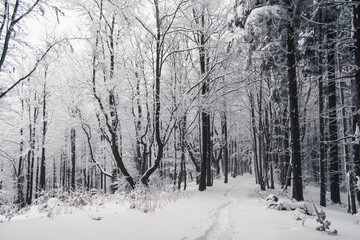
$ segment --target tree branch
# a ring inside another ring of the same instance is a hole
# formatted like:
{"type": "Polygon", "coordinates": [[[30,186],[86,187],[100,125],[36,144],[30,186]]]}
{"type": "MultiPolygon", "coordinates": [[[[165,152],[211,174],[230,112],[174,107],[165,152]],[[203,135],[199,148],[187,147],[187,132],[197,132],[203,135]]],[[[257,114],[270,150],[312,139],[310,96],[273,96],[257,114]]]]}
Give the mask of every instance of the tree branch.
{"type": "Polygon", "coordinates": [[[102,173],[106,176],[112,178],[112,175],[104,170],[98,162],[96,161],[94,156],[92,147],[91,142],[91,130],[89,125],[84,123],[82,124],[82,128],[87,137],[87,141],[89,148],[91,160],[94,162],[101,172],[102,173]],[[89,130],[89,131],[86,130],[86,126],[89,130]]]}
{"type": "Polygon", "coordinates": [[[56,42],[50,45],[43,54],[37,61],[35,65],[31,71],[29,73],[18,80],[12,85],[10,87],[0,94],[0,99],[2,98],[10,91],[14,88],[20,83],[24,80],[31,76],[36,70],[41,61],[43,60],[53,47],[65,40],[67,39],[63,39],[61,40],[56,42]]]}

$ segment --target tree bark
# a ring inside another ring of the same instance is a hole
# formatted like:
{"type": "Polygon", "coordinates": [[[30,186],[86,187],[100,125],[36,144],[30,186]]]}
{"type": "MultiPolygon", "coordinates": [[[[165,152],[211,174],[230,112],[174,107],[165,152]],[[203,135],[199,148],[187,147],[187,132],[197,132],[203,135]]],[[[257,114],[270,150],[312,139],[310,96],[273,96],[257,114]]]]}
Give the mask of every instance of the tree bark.
{"type": "Polygon", "coordinates": [[[261,184],[262,180],[262,176],[261,172],[259,168],[259,164],[258,149],[257,145],[256,128],[255,112],[255,108],[254,97],[252,93],[249,93],[249,97],[251,112],[251,123],[252,129],[253,147],[254,163],[255,167],[256,183],[261,185],[260,186],[262,189],[263,184],[261,184]]]}
{"type": "MultiPolygon", "coordinates": [[[[33,113],[33,118],[31,119],[31,107],[29,104],[29,118],[30,116],[29,133],[30,138],[29,140],[30,144],[30,148],[28,152],[28,162],[27,183],[27,190],[26,201],[29,206],[32,202],[33,197],[33,193],[34,165],[35,158],[36,128],[36,123],[38,115],[38,108],[34,106],[33,113]],[[33,120],[32,124],[30,120],[33,120]]],[[[36,97],[35,95],[35,99],[36,101],[36,97]]]]}
{"type": "Polygon", "coordinates": [[[290,132],[289,126],[288,105],[287,103],[290,99],[286,98],[283,111],[282,122],[283,127],[282,131],[283,135],[282,140],[283,153],[282,158],[282,165],[283,163],[282,170],[282,186],[284,189],[288,189],[286,188],[291,185],[291,177],[289,176],[289,172],[291,172],[291,168],[289,146],[290,139],[289,138],[289,130],[290,132]]]}
{"type": "Polygon", "coordinates": [[[186,165],[185,158],[186,144],[185,137],[186,131],[187,117],[188,116],[184,115],[180,123],[181,125],[180,132],[181,150],[181,156],[180,171],[179,176],[178,189],[182,188],[181,187],[181,182],[184,182],[184,191],[186,188],[186,165]]]}
{"type": "MultiPolygon", "coordinates": [[[[320,205],[326,208],[326,168],[325,147],[324,143],[325,141],[325,136],[324,129],[325,125],[324,116],[324,99],[323,76],[323,51],[322,53],[323,47],[323,33],[322,26],[318,26],[316,30],[318,36],[319,48],[318,53],[317,59],[318,57],[318,89],[319,111],[319,152],[320,180],[320,205]]],[[[323,21],[322,13],[322,9],[319,9],[318,21],[321,22],[323,21]]]]}
{"type": "MultiPolygon", "coordinates": [[[[339,168],[338,146],[337,121],[337,108],[336,97],[337,95],[335,77],[335,62],[336,40],[336,32],[332,29],[332,25],[328,25],[326,34],[327,36],[327,59],[328,81],[328,94],[329,108],[329,144],[330,166],[330,179],[331,201],[334,203],[341,203],[340,198],[339,168]]],[[[335,13],[329,11],[327,14],[327,23],[329,24],[333,23],[333,14],[335,13]]]]}
{"type": "Polygon", "coordinates": [[[264,163],[263,159],[265,158],[263,152],[263,135],[262,116],[262,81],[260,81],[260,89],[259,93],[257,97],[258,103],[258,116],[259,114],[258,123],[258,132],[259,130],[258,139],[259,146],[258,149],[258,157],[259,175],[259,182],[261,190],[265,190],[265,183],[263,174],[264,172],[264,163]]]}
{"type": "Polygon", "coordinates": [[[160,17],[160,13],[158,0],[154,0],[155,7],[156,33],[156,45],[155,68],[155,91],[154,96],[155,114],[154,118],[155,126],[155,139],[157,146],[157,153],[156,158],[153,165],[142,175],[141,181],[143,184],[147,184],[150,176],[156,171],[160,165],[160,162],[163,156],[164,148],[164,144],[161,139],[160,117],[161,107],[160,95],[161,91],[161,85],[162,63],[162,58],[163,50],[161,28],[162,21],[160,17]]]}
{"type": "Polygon", "coordinates": [[[74,191],[76,190],[76,181],[75,177],[76,163],[76,132],[74,128],[71,128],[70,138],[71,148],[71,162],[72,166],[71,173],[71,190],[74,191]]]}
{"type": "MultiPolygon", "coordinates": [[[[359,132],[360,126],[360,0],[353,0],[354,4],[353,9],[353,20],[355,31],[354,35],[355,47],[355,52],[354,50],[355,58],[355,71],[356,91],[357,102],[356,107],[357,113],[354,118],[354,128],[355,126],[354,132],[359,132]]],[[[360,177],[360,147],[359,136],[355,145],[354,143],[355,157],[354,155],[355,167],[355,172],[358,177],[360,177]]],[[[357,201],[360,202],[360,191],[358,191],[357,194],[357,201]]]]}
{"type": "Polygon", "coordinates": [[[264,175],[264,167],[265,160],[264,162],[265,157],[263,145],[264,141],[264,135],[262,111],[262,93],[263,95],[262,88],[262,79],[260,82],[260,88],[259,93],[257,98],[258,100],[258,105],[259,125],[258,132],[259,130],[258,139],[259,145],[258,152],[258,156],[259,176],[259,182],[261,190],[265,190],[266,189],[264,175]]]}
{"type": "MultiPolygon", "coordinates": [[[[347,142],[347,132],[348,130],[346,118],[345,103],[344,90],[344,86],[341,86],[340,89],[341,98],[342,110],[342,117],[344,145],[344,165],[346,177],[347,193],[347,197],[348,203],[347,212],[352,214],[356,214],[357,212],[356,202],[355,189],[355,184],[354,182],[355,174],[352,170],[350,159],[349,148],[349,146],[347,142]]],[[[340,84],[344,83],[345,84],[346,83],[342,82],[340,84]]]]}
{"type": "MultiPolygon", "coordinates": [[[[23,187],[24,183],[24,173],[23,169],[25,162],[24,155],[23,157],[24,147],[24,129],[25,128],[21,127],[20,132],[20,146],[18,167],[17,178],[17,203],[18,203],[20,208],[21,208],[25,207],[26,203],[24,197],[24,191],[23,187]]],[[[23,124],[24,112],[24,99],[21,99],[21,121],[23,124]]],[[[22,89],[22,94],[23,92],[23,87],[22,89]]]]}
{"type": "MultiPolygon", "coordinates": [[[[288,77],[288,81],[290,109],[290,117],[291,129],[290,127],[291,135],[292,164],[293,174],[293,181],[292,196],[295,200],[299,201],[303,201],[302,174],[302,170],[300,140],[299,113],[298,102],[297,81],[296,70],[295,47],[295,43],[294,34],[295,36],[294,23],[290,20],[289,20],[287,24],[287,55],[288,77]]],[[[292,7],[292,2],[289,5],[289,19],[292,19],[293,19],[295,13],[292,7]]]]}
{"type": "MultiPolygon", "coordinates": [[[[210,131],[211,131],[210,124],[210,115],[208,109],[204,109],[204,105],[201,114],[202,139],[202,148],[201,173],[199,183],[199,190],[202,191],[206,189],[207,178],[208,172],[207,170],[208,166],[208,161],[210,161],[210,131]]],[[[206,72],[206,66],[205,39],[205,35],[203,31],[199,32],[200,43],[199,51],[200,71],[201,77],[204,77],[201,89],[201,94],[204,100],[206,99],[209,91],[208,80],[205,76],[206,72]]],[[[203,11],[200,17],[202,30],[204,29],[205,25],[205,17],[203,11]]]]}
{"type": "MultiPolygon", "coordinates": [[[[222,132],[223,144],[222,149],[223,147],[224,167],[223,165],[224,171],[224,183],[228,183],[228,168],[229,163],[228,154],[228,136],[227,121],[226,110],[226,106],[224,106],[224,111],[222,114],[221,125],[222,123],[222,132]]],[[[225,104],[225,101],[224,102],[225,104]]]]}
{"type": "Polygon", "coordinates": [[[40,189],[41,191],[45,191],[46,185],[46,164],[45,145],[46,136],[47,126],[47,111],[46,107],[47,99],[46,101],[47,95],[47,87],[46,83],[47,73],[47,69],[45,69],[44,79],[43,92],[43,117],[42,136],[42,150],[41,154],[40,173],[40,189]]]}

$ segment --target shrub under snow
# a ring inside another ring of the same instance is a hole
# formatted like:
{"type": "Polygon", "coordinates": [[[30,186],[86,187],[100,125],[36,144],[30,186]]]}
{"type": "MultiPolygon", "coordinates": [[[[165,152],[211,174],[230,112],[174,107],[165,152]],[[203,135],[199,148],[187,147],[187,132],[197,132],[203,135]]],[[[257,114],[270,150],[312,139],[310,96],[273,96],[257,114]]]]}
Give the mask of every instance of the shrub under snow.
{"type": "MultiPolygon", "coordinates": [[[[331,223],[330,221],[326,219],[326,215],[322,208],[319,212],[314,203],[302,202],[297,202],[290,199],[286,199],[279,201],[278,197],[272,194],[270,194],[266,199],[269,208],[274,209],[281,211],[293,211],[297,210],[301,213],[308,216],[316,217],[316,221],[321,224],[320,226],[316,227],[317,232],[318,231],[324,231],[328,233],[330,235],[335,235],[337,234],[337,230],[330,231],[330,227],[331,223]]],[[[307,218],[308,217],[302,217],[304,218],[297,217],[297,220],[302,220],[304,226],[304,223],[307,218]]]]}

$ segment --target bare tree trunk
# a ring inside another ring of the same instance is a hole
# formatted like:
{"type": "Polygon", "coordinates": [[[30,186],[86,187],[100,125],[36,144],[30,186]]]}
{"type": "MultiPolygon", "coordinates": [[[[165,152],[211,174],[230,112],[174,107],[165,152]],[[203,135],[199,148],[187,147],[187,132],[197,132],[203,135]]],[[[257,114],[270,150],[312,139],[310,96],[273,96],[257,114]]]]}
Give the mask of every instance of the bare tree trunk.
{"type": "Polygon", "coordinates": [[[39,187],[39,165],[40,167],[39,159],[40,161],[39,156],[39,145],[38,143],[36,151],[37,153],[36,169],[35,184],[35,194],[34,198],[37,199],[39,195],[40,190],[39,187]]]}
{"type": "MultiPolygon", "coordinates": [[[[173,182],[174,186],[176,186],[177,176],[177,140],[176,127],[173,134],[174,140],[173,146],[174,148],[174,165],[173,182]]],[[[181,141],[181,128],[180,130],[180,143],[181,141]]],[[[179,177],[179,182],[180,180],[180,175],[179,177]]],[[[180,173],[181,175],[181,171],[180,169],[180,173]]],[[[182,144],[181,142],[180,144],[182,144]]]]}
{"type": "MultiPolygon", "coordinates": [[[[229,161],[228,156],[228,136],[227,121],[226,110],[226,106],[224,106],[224,111],[222,114],[221,122],[222,128],[222,134],[223,142],[223,146],[222,146],[224,154],[223,153],[224,161],[224,167],[223,165],[224,171],[224,183],[228,183],[228,165],[229,161]]],[[[225,100],[224,103],[225,105],[225,100]]]]}
{"type": "Polygon", "coordinates": [[[45,144],[47,127],[47,111],[46,107],[47,89],[46,81],[47,79],[47,69],[45,69],[44,77],[43,94],[43,119],[42,138],[42,150],[41,154],[40,173],[40,189],[41,191],[45,191],[46,185],[46,167],[45,144]]]}
{"type": "MultiPolygon", "coordinates": [[[[328,98],[329,102],[329,134],[330,168],[330,179],[331,201],[334,203],[341,203],[340,198],[339,165],[338,149],[337,118],[336,88],[335,75],[335,62],[336,40],[336,33],[329,25],[326,32],[327,38],[327,56],[328,84],[329,94],[328,98]]],[[[333,17],[334,12],[329,10],[326,16],[328,23],[333,23],[333,17]]]]}
{"type": "MultiPolygon", "coordinates": [[[[348,209],[347,208],[348,213],[355,214],[357,213],[356,203],[355,188],[355,174],[352,170],[350,160],[349,147],[347,141],[347,132],[348,130],[346,120],[345,102],[344,91],[344,86],[341,86],[340,89],[341,96],[342,112],[342,116],[344,144],[344,164],[346,176],[347,191],[348,209]]],[[[340,84],[345,84],[345,82],[341,82],[340,84]]]]}
{"type": "Polygon", "coordinates": [[[252,93],[249,93],[249,97],[251,112],[251,123],[252,127],[253,143],[253,150],[255,166],[255,173],[258,185],[259,183],[261,188],[262,190],[266,190],[264,189],[262,189],[263,186],[262,181],[262,174],[260,170],[259,165],[258,149],[257,144],[256,127],[255,112],[255,108],[254,97],[252,93]]]}
{"type": "Polygon", "coordinates": [[[258,96],[257,94],[258,112],[259,117],[258,124],[258,132],[259,130],[258,137],[258,141],[259,145],[258,152],[258,158],[259,178],[259,182],[261,190],[265,190],[266,188],[265,184],[264,173],[266,172],[265,167],[266,167],[265,162],[265,157],[264,144],[264,129],[263,125],[262,106],[262,95],[263,93],[262,88],[263,90],[262,79],[260,82],[260,88],[258,96]]]}
{"type": "Polygon", "coordinates": [[[207,186],[213,186],[213,182],[212,165],[214,160],[213,157],[213,130],[214,114],[212,117],[212,120],[210,120],[210,128],[208,129],[209,139],[209,147],[208,151],[209,155],[209,158],[207,162],[206,172],[207,180],[207,186]]]}
{"type": "MultiPolygon", "coordinates": [[[[17,177],[17,203],[18,203],[20,208],[21,208],[25,207],[26,203],[24,197],[24,192],[23,188],[24,182],[24,173],[23,169],[25,162],[24,155],[23,157],[24,145],[24,130],[23,125],[20,130],[20,144],[19,159],[17,177]]],[[[24,111],[24,99],[21,99],[21,123],[23,123],[24,111]]]]}
{"type": "Polygon", "coordinates": [[[290,132],[289,125],[288,110],[288,106],[287,101],[288,103],[288,97],[284,106],[284,108],[282,118],[282,127],[283,125],[282,133],[283,137],[282,138],[282,150],[283,148],[282,162],[283,166],[282,167],[282,178],[281,178],[282,186],[284,189],[288,189],[286,188],[291,185],[291,178],[288,173],[291,172],[290,156],[289,149],[289,130],[290,132]]]}
{"type": "MultiPolygon", "coordinates": [[[[182,127],[175,125],[175,128],[173,133],[174,141],[174,175],[173,173],[174,186],[176,185],[177,177],[177,129],[179,129],[180,140],[181,148],[181,159],[184,149],[183,143],[184,145],[184,143],[182,139],[182,127]]],[[[173,64],[174,72],[174,76],[172,80],[173,84],[172,109],[174,112],[177,106],[177,85],[178,87],[177,81],[178,83],[177,75],[177,71],[175,59],[175,54],[172,66],[173,64]]],[[[182,173],[182,169],[181,169],[179,174],[179,181],[181,181],[182,180],[182,176],[180,176],[182,173]]],[[[179,182],[178,189],[180,189],[181,182],[180,184],[179,182]]],[[[182,168],[182,158],[181,161],[181,166],[180,168],[182,168]]]]}
{"type": "Polygon", "coordinates": [[[143,170],[143,163],[141,153],[141,139],[140,135],[141,127],[142,113],[142,109],[140,99],[140,75],[136,70],[135,74],[135,78],[137,79],[136,87],[134,95],[136,102],[137,113],[137,117],[136,118],[134,107],[132,108],[135,124],[136,145],[136,164],[139,174],[143,174],[146,170],[143,170]]]}
{"type": "Polygon", "coordinates": [[[182,188],[181,187],[181,182],[184,182],[184,191],[186,188],[186,164],[185,160],[186,143],[185,139],[186,131],[187,118],[186,113],[185,113],[180,123],[181,124],[180,131],[181,150],[181,158],[179,178],[178,189],[182,188]]]}
{"type": "Polygon", "coordinates": [[[61,154],[61,159],[60,164],[61,162],[60,171],[60,182],[61,186],[65,191],[66,189],[66,184],[65,186],[66,180],[66,165],[67,167],[66,160],[67,162],[65,151],[64,153],[64,149],[63,152],[61,154]]]}
{"type": "Polygon", "coordinates": [[[161,39],[161,23],[159,7],[158,1],[154,0],[155,5],[156,25],[157,30],[156,37],[156,43],[155,78],[155,94],[154,92],[155,97],[154,101],[155,107],[155,114],[154,118],[155,126],[155,140],[157,144],[158,149],[156,158],[153,166],[152,166],[142,175],[141,181],[143,184],[147,184],[149,178],[155,171],[160,166],[160,162],[163,156],[164,145],[161,139],[160,118],[161,105],[160,98],[160,94],[161,88],[160,84],[162,67],[162,63],[161,56],[162,52],[161,39]]]}
{"type": "Polygon", "coordinates": [[[263,158],[264,160],[263,151],[263,138],[264,133],[262,123],[262,81],[260,81],[260,90],[257,98],[258,100],[258,113],[259,117],[258,128],[259,133],[258,136],[259,147],[258,152],[258,156],[259,176],[259,182],[261,190],[265,190],[265,185],[263,173],[264,173],[264,164],[263,158]]]}
{"type": "MultiPolygon", "coordinates": [[[[34,109],[33,116],[33,120],[32,124],[30,123],[29,127],[30,133],[29,131],[30,137],[30,148],[28,152],[28,165],[27,184],[27,192],[26,201],[29,206],[32,202],[33,196],[33,189],[34,171],[35,153],[36,133],[36,123],[38,115],[38,109],[36,106],[34,109]]],[[[29,114],[31,109],[29,105],[29,114]]],[[[31,117],[30,120],[31,122],[31,117]]]]}
{"type": "MultiPolygon", "coordinates": [[[[97,49],[99,44],[100,38],[100,28],[97,32],[95,41],[94,52],[92,58],[92,88],[93,94],[98,103],[101,111],[105,119],[105,124],[111,136],[108,136],[103,128],[101,128],[102,134],[105,137],[111,148],[113,156],[117,166],[120,170],[129,184],[132,189],[136,188],[132,177],[127,170],[124,164],[121,152],[121,137],[119,141],[118,135],[118,131],[120,127],[120,121],[119,121],[116,109],[115,94],[113,89],[109,90],[109,94],[110,116],[106,111],[102,100],[97,93],[96,87],[97,59],[97,49]],[[120,149],[119,147],[119,143],[120,141],[120,149]]],[[[114,76],[115,65],[114,48],[114,35],[115,17],[114,15],[110,24],[106,25],[110,30],[109,40],[108,44],[110,53],[110,80],[112,80],[114,76]]],[[[103,13],[103,1],[101,0],[100,5],[100,15],[99,17],[102,21],[103,13]]],[[[99,123],[100,123],[100,119],[97,115],[99,123]]],[[[89,184],[89,178],[88,181],[89,184]]]]}
{"type": "MultiPolygon", "coordinates": [[[[325,141],[325,136],[324,129],[325,125],[324,116],[324,100],[323,77],[323,51],[322,53],[323,45],[323,31],[322,26],[318,26],[316,30],[317,30],[318,35],[319,49],[317,59],[318,57],[318,86],[319,108],[319,150],[320,154],[319,158],[320,174],[320,205],[326,208],[326,168],[325,147],[324,143],[325,141]]],[[[319,22],[323,21],[322,13],[322,9],[319,9],[319,22]]]]}
{"type": "MultiPolygon", "coordinates": [[[[151,149],[152,143],[149,144],[149,141],[145,139],[148,133],[148,132],[152,132],[150,130],[151,127],[150,112],[148,100],[149,99],[148,86],[146,79],[144,78],[145,95],[146,107],[146,111],[147,111],[146,115],[146,119],[147,123],[146,124],[145,131],[141,137],[140,135],[140,144],[141,144],[143,148],[142,152],[141,165],[141,175],[142,175],[146,172],[148,168],[148,164],[147,164],[149,156],[151,153],[151,149]]],[[[141,112],[141,116],[142,114],[141,106],[138,105],[138,116],[141,112]]],[[[140,104],[140,102],[137,103],[140,104]]]]}
{"type": "MultiPolygon", "coordinates": [[[[353,0],[354,4],[353,9],[353,20],[355,31],[354,35],[355,45],[355,66],[356,66],[355,70],[356,92],[357,100],[356,109],[357,113],[354,118],[354,128],[355,128],[354,132],[358,132],[360,131],[356,129],[360,129],[360,0],[353,0]]],[[[358,177],[360,177],[360,143],[358,142],[354,145],[355,154],[354,158],[355,164],[355,172],[358,177]]],[[[357,201],[360,202],[360,191],[358,191],[357,194],[357,201]]]]}
{"type": "Polygon", "coordinates": [[[292,20],[294,16],[293,1],[289,1],[288,8],[289,20],[287,26],[287,55],[288,77],[289,84],[288,82],[290,105],[290,112],[291,134],[292,163],[293,175],[293,182],[292,195],[295,200],[299,201],[303,201],[302,175],[302,171],[300,138],[299,115],[298,101],[297,80],[296,72],[295,45],[295,41],[294,37],[295,35],[294,24],[292,20]]]}
{"type": "Polygon", "coordinates": [[[269,125],[269,145],[270,144],[269,148],[269,152],[268,152],[270,160],[270,187],[271,189],[275,189],[274,180],[274,173],[273,169],[274,165],[274,159],[276,159],[274,151],[275,149],[274,145],[276,145],[276,141],[273,140],[274,131],[275,131],[274,127],[269,124],[272,123],[273,120],[271,119],[275,118],[272,109],[270,102],[269,104],[269,117],[270,117],[268,125],[269,125]],[[271,131],[270,128],[270,127],[271,127],[271,131]]]}
{"type": "Polygon", "coordinates": [[[53,183],[52,188],[55,189],[58,187],[57,184],[56,169],[56,160],[57,159],[53,158],[53,183]]]}
{"type": "MultiPolygon", "coordinates": [[[[211,128],[210,123],[210,115],[206,109],[202,109],[201,115],[202,137],[202,150],[201,173],[200,177],[199,186],[199,190],[202,191],[206,189],[208,174],[207,167],[208,169],[208,163],[211,159],[210,158],[210,132],[211,128]]],[[[201,77],[204,77],[201,89],[202,98],[206,99],[209,92],[208,77],[205,77],[206,71],[206,64],[205,39],[205,35],[202,30],[199,34],[200,42],[199,52],[200,70],[201,77]]],[[[203,30],[205,26],[205,17],[203,11],[200,16],[200,23],[203,30]]]]}
{"type": "Polygon", "coordinates": [[[71,128],[70,138],[71,150],[71,162],[72,166],[71,171],[71,190],[74,191],[76,190],[76,180],[75,176],[76,166],[76,130],[73,128],[71,128]]]}
{"type": "Polygon", "coordinates": [[[199,181],[198,176],[200,173],[201,169],[200,164],[197,160],[196,157],[196,153],[194,153],[194,152],[191,145],[187,142],[186,143],[185,142],[186,146],[186,147],[188,151],[189,156],[195,167],[196,173],[196,182],[198,185],[199,181]]]}
{"type": "Polygon", "coordinates": [[[237,178],[236,177],[238,174],[238,164],[239,158],[238,160],[237,144],[237,138],[235,137],[233,141],[233,157],[234,155],[233,160],[233,178],[237,178]]]}

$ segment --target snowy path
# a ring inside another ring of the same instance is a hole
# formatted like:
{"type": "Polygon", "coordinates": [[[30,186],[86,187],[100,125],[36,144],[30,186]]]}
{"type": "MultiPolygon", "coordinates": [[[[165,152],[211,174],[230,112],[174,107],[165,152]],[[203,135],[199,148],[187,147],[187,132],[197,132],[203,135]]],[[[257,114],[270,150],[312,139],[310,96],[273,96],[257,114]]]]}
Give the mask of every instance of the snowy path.
{"type": "Polygon", "coordinates": [[[234,185],[223,194],[223,196],[227,201],[221,205],[216,209],[215,213],[212,217],[213,223],[206,229],[205,234],[198,238],[196,238],[200,240],[205,239],[232,239],[230,235],[232,228],[233,228],[231,220],[231,216],[230,214],[232,210],[237,202],[231,196],[233,192],[238,191],[237,188],[240,183],[238,180],[235,185],[234,185]]]}
{"type": "MultiPolygon", "coordinates": [[[[213,187],[208,188],[205,192],[200,192],[195,189],[189,190],[191,196],[179,200],[151,213],[144,213],[119,204],[108,204],[88,210],[79,210],[72,214],[64,214],[51,218],[34,216],[26,219],[19,218],[9,222],[0,223],[0,240],[15,240],[20,239],[35,240],[64,240],[80,239],[93,240],[104,239],[109,240],[116,239],[133,240],[142,239],[173,240],[177,239],[188,240],[215,240],[242,239],[251,240],[274,239],[279,240],[330,239],[332,238],[324,233],[314,231],[316,224],[314,219],[308,219],[303,227],[300,221],[295,221],[296,213],[267,209],[265,201],[250,196],[257,187],[254,183],[253,176],[247,175],[233,179],[227,184],[223,184],[221,180],[216,180],[213,187]],[[101,217],[101,221],[94,221],[91,217],[101,217]]],[[[360,217],[346,214],[344,209],[330,208],[325,209],[328,217],[340,234],[333,239],[339,240],[356,239],[360,234],[360,217]]]]}
{"type": "MultiPolygon", "coordinates": [[[[318,232],[314,230],[318,225],[314,218],[308,217],[303,227],[302,221],[295,221],[296,217],[305,217],[297,211],[276,211],[268,208],[265,201],[249,196],[254,194],[254,189],[259,188],[254,183],[253,178],[248,175],[232,179],[228,187],[223,196],[225,202],[219,206],[208,215],[212,220],[212,225],[211,223],[202,236],[193,239],[200,240],[205,240],[219,239],[223,240],[236,239],[266,240],[271,239],[282,240],[327,239],[336,238],[336,240],[344,239],[349,240],[357,239],[360,234],[360,215],[354,216],[345,213],[346,209],[334,207],[329,207],[325,209],[328,218],[332,223],[331,230],[336,229],[340,232],[338,236],[330,236],[323,232],[318,232]]],[[[316,195],[311,197],[315,200],[318,193],[318,189],[312,189],[316,195]]],[[[305,197],[311,193],[311,188],[305,192],[305,197]]]]}

